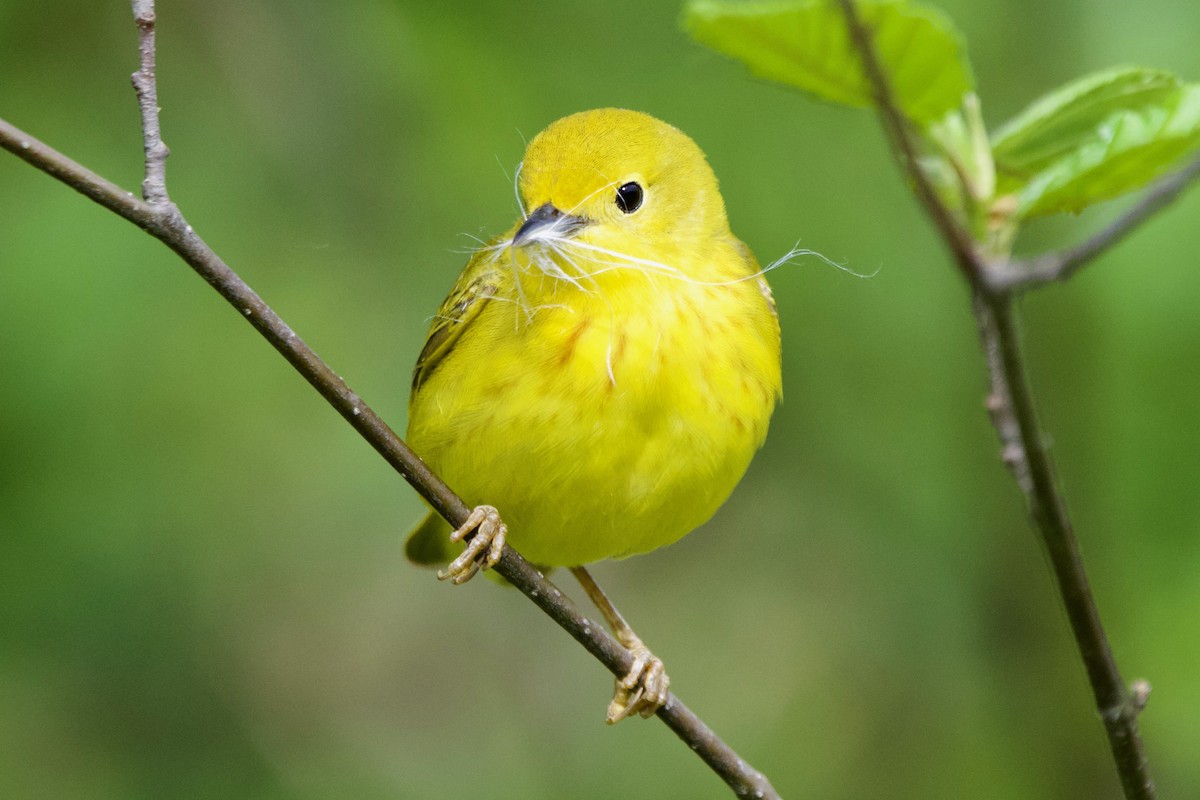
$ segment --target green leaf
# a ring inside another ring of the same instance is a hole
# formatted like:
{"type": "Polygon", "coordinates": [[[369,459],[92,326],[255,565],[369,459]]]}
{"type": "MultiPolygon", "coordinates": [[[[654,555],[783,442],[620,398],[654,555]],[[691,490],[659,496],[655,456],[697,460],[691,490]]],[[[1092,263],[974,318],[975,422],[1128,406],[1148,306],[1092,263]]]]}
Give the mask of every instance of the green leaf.
{"type": "Polygon", "coordinates": [[[998,168],[1010,181],[1020,183],[1056,160],[1094,140],[1097,135],[1097,129],[1116,113],[1143,110],[1162,105],[1178,92],[1182,82],[1174,75],[1165,71],[1133,67],[1118,67],[1084,77],[1053,91],[1039,99],[1014,118],[999,128],[991,137],[994,157],[998,168]]]}
{"type": "Polygon", "coordinates": [[[1016,190],[1019,216],[1024,218],[1063,211],[1072,212],[1141,187],[1165,172],[1184,155],[1200,146],[1200,85],[1179,85],[1167,96],[1158,98],[1157,103],[1134,109],[1121,109],[1111,112],[1085,134],[1080,133],[1071,137],[1075,147],[1047,165],[1016,190]]]}
{"type": "MultiPolygon", "coordinates": [[[[852,45],[841,11],[829,0],[784,0],[772,2],[734,2],[730,0],[691,0],[685,6],[684,27],[700,44],[744,62],[755,75],[800,89],[824,100],[856,107],[873,106],[873,93],[862,69],[859,55],[852,45]]],[[[858,7],[863,20],[874,32],[876,50],[893,86],[898,105],[908,117],[923,126],[935,121],[959,106],[964,95],[973,88],[973,80],[962,37],[946,16],[935,10],[900,0],[860,0],[858,7]]]]}

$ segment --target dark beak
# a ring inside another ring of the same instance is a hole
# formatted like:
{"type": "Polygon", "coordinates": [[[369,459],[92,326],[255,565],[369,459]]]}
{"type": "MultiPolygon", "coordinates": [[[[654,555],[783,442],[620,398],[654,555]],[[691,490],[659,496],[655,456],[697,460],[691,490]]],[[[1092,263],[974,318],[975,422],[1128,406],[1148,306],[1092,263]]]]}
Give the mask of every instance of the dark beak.
{"type": "Polygon", "coordinates": [[[557,237],[571,236],[587,222],[584,218],[565,214],[548,201],[531,213],[517,231],[512,240],[512,247],[521,247],[553,231],[557,237]]]}

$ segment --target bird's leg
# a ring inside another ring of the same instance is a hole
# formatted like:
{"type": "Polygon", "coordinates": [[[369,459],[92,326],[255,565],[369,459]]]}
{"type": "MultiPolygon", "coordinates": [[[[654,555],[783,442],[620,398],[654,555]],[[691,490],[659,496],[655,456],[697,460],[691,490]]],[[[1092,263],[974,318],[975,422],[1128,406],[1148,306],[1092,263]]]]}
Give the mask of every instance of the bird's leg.
{"type": "Polygon", "coordinates": [[[451,580],[454,584],[459,585],[469,580],[481,569],[487,569],[495,565],[502,555],[507,535],[507,528],[495,507],[486,505],[475,507],[464,524],[451,533],[451,540],[458,543],[474,530],[475,534],[467,544],[463,552],[443,570],[437,573],[438,580],[451,580]]]}
{"type": "Polygon", "coordinates": [[[607,710],[607,722],[612,725],[633,714],[639,714],[644,718],[652,717],[668,700],[669,678],[660,659],[654,656],[635,633],[584,567],[572,567],[571,571],[602,614],[619,642],[633,654],[634,661],[628,673],[615,681],[614,697],[607,710]]]}

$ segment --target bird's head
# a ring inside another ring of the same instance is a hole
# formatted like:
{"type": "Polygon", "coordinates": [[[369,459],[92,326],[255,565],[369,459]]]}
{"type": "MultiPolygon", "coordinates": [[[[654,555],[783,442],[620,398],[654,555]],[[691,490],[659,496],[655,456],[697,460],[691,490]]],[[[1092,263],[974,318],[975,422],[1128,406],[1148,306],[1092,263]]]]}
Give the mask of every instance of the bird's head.
{"type": "Polygon", "coordinates": [[[602,109],[573,114],[550,125],[529,143],[520,170],[518,187],[525,217],[512,232],[509,244],[514,252],[520,250],[544,272],[574,281],[594,278],[596,274],[628,268],[640,271],[678,272],[689,278],[689,265],[697,262],[696,255],[710,251],[713,240],[730,236],[717,181],[701,150],[688,136],[672,126],[643,113],[618,109],[602,109]]]}

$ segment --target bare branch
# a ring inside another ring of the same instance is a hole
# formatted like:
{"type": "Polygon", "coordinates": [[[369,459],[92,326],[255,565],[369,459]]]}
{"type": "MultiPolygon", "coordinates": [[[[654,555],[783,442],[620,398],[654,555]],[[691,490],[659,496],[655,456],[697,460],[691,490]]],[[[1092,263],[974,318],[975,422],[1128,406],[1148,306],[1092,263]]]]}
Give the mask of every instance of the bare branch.
{"type": "MultiPolygon", "coordinates": [[[[164,162],[167,153],[159,135],[154,75],[153,0],[134,0],[133,6],[140,33],[142,69],[133,76],[142,113],[146,160],[145,202],[0,119],[0,146],[140,227],[172,249],[242,315],[275,348],[434,509],[456,527],[464,522],[471,510],[339,376],[196,234],[166,193],[164,162]]],[[[495,570],[520,590],[617,677],[626,675],[634,657],[599,625],[583,616],[568,597],[513,549],[507,546],[495,570]]],[[[696,715],[672,694],[657,714],[739,797],[776,799],[780,797],[764,775],[749,765],[696,715]]]]}
{"type": "Polygon", "coordinates": [[[992,312],[986,300],[977,292],[973,299],[973,306],[979,330],[981,344],[988,366],[990,389],[986,402],[986,407],[993,426],[1001,443],[1001,459],[1012,474],[1020,489],[1027,496],[1034,491],[1028,459],[1022,438],[1020,425],[1013,411],[1013,404],[1005,372],[998,332],[992,312]]]}
{"type": "MultiPolygon", "coordinates": [[[[1152,800],[1155,795],[1136,722],[1139,705],[1127,689],[1117,668],[1088,582],[1077,543],[1035,413],[1031,391],[1027,383],[1012,308],[1012,293],[998,288],[990,278],[994,266],[984,260],[934,192],[913,154],[919,151],[878,60],[870,34],[857,12],[853,0],[839,0],[851,37],[859,51],[879,108],[879,113],[913,179],[917,193],[975,291],[975,309],[992,382],[987,407],[1003,447],[1003,456],[1026,499],[1028,512],[1045,545],[1080,655],[1083,660],[1127,800],[1152,800]]],[[[1106,239],[1100,236],[1090,248],[1083,246],[1073,258],[1062,261],[1076,268],[1127,232],[1123,228],[1106,239]]],[[[1162,202],[1143,211],[1144,217],[1166,203],[1162,202]]],[[[1132,217],[1127,230],[1142,218],[1132,217]]]]}
{"type": "Polygon", "coordinates": [[[1025,491],[1030,516],[1041,533],[1076,642],[1091,684],[1097,708],[1103,721],[1126,798],[1130,800],[1152,800],[1156,795],[1136,720],[1139,709],[1125,685],[1114,658],[1087,578],[1078,544],[1062,498],[1057,491],[1053,465],[1037,422],[1031,394],[1025,375],[1010,300],[996,297],[988,306],[990,320],[980,323],[985,329],[985,341],[992,337],[1007,384],[1012,415],[1017,425],[1033,491],[1025,491]]]}
{"type": "Polygon", "coordinates": [[[141,112],[145,158],[145,176],[143,184],[143,198],[153,206],[169,202],[165,178],[165,163],[170,151],[161,139],[155,65],[155,30],[156,16],[153,0],[132,0],[132,8],[139,35],[140,69],[131,76],[141,112]]]}
{"type": "Polygon", "coordinates": [[[4,120],[0,118],[0,146],[33,166],[57,179],[101,205],[139,226],[144,228],[142,221],[153,216],[151,208],[135,195],[89,170],[45,144],[35,139],[4,120]]]}
{"type": "Polygon", "coordinates": [[[1200,157],[1180,170],[1163,178],[1144,194],[1139,202],[1095,235],[1079,244],[1054,253],[1043,254],[1030,259],[1013,261],[1005,265],[994,265],[988,282],[996,289],[1009,292],[1022,291],[1051,282],[1064,281],[1118,243],[1161,210],[1175,201],[1200,175],[1200,157]]]}

